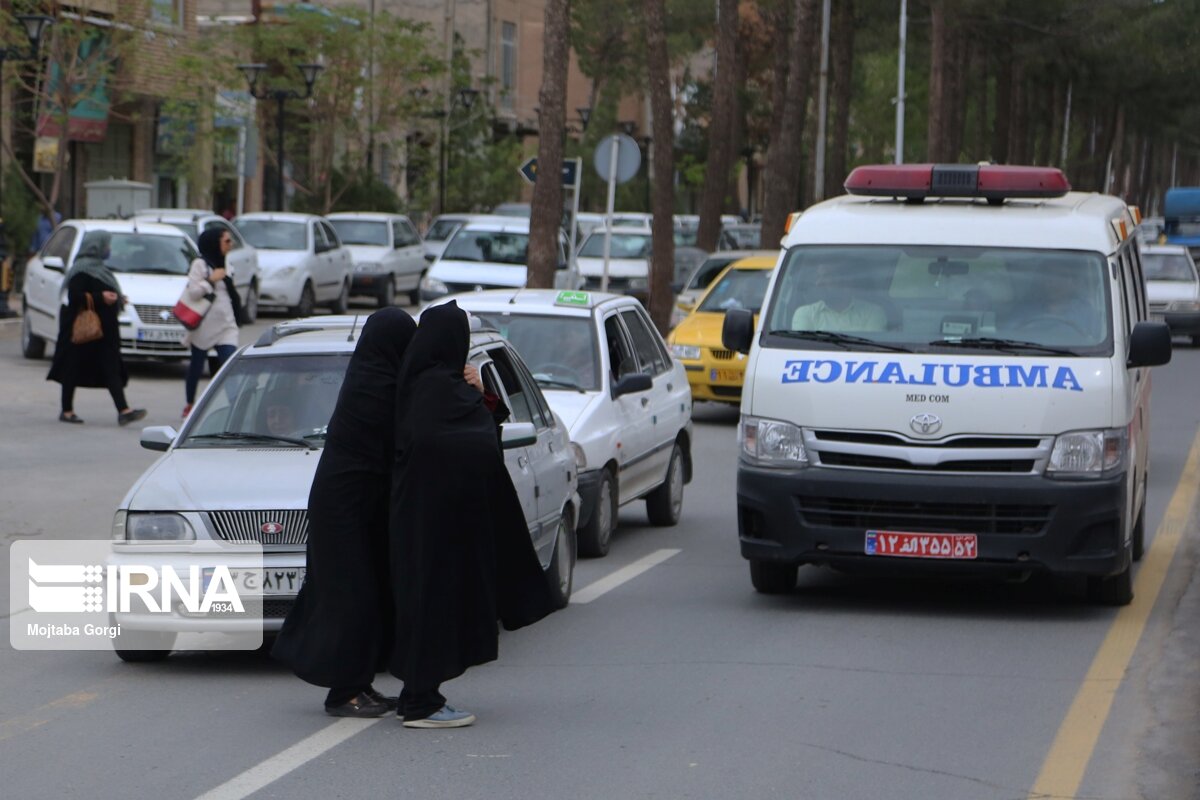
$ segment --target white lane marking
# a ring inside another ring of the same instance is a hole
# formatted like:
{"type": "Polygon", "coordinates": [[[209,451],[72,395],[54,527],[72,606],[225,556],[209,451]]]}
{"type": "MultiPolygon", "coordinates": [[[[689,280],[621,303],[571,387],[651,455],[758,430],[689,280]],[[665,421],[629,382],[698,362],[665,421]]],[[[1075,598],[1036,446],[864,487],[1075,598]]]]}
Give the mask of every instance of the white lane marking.
{"type": "Polygon", "coordinates": [[[592,601],[615,589],[682,551],[668,548],[658,550],[592,583],[580,590],[573,593],[570,600],[570,604],[584,604],[592,601]]]}
{"type": "Polygon", "coordinates": [[[197,798],[197,800],[242,800],[364,730],[393,715],[366,720],[347,718],[340,719],[274,756],[245,771],[197,798]]]}
{"type": "MultiPolygon", "coordinates": [[[[196,800],[242,800],[382,720],[382,718],[365,720],[341,719],[318,731],[285,750],[236,776],[225,783],[199,796],[196,800]]],[[[660,549],[594,582],[573,595],[570,602],[574,604],[588,603],[619,587],[680,552],[680,549],[660,549]]],[[[508,756],[493,756],[477,756],[503,759],[508,756]]]]}

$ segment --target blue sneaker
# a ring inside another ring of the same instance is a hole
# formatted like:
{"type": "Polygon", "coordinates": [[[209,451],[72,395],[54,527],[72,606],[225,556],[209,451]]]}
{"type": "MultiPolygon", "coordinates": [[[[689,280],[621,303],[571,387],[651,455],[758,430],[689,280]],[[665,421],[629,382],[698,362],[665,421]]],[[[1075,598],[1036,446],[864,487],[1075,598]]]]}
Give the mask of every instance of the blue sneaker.
{"type": "Polygon", "coordinates": [[[476,721],[476,716],[469,712],[458,710],[447,704],[431,716],[422,719],[412,720],[405,719],[402,723],[404,727],[417,728],[453,728],[469,726],[476,721]]]}

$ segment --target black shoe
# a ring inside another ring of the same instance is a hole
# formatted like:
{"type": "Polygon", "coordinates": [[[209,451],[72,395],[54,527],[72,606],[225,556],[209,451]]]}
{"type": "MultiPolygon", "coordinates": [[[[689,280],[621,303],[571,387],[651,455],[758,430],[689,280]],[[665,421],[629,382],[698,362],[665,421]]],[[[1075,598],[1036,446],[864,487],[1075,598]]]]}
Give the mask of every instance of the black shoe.
{"type": "Polygon", "coordinates": [[[133,409],[128,412],[118,414],[118,421],[119,425],[123,426],[135,421],[142,419],[147,415],[146,409],[133,409]]]}
{"type": "Polygon", "coordinates": [[[382,703],[387,706],[389,711],[396,711],[398,708],[399,700],[398,696],[386,696],[372,687],[363,693],[370,697],[377,702],[382,703]]]}
{"type": "Polygon", "coordinates": [[[383,716],[393,710],[386,704],[377,700],[366,692],[362,692],[340,706],[325,706],[325,712],[332,716],[358,718],[374,718],[383,716]]]}
{"type": "Polygon", "coordinates": [[[72,424],[83,424],[84,422],[81,418],[74,414],[69,416],[65,413],[60,413],[59,421],[72,424]]]}

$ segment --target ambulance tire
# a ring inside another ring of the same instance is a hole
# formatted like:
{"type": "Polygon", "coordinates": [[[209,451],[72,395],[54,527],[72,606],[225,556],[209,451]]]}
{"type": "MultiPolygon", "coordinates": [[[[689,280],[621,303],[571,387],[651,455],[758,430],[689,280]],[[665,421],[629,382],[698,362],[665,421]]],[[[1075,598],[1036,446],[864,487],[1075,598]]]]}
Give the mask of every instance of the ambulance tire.
{"type": "Polygon", "coordinates": [[[1131,538],[1132,560],[1136,562],[1140,561],[1143,557],[1145,550],[1145,505],[1144,501],[1142,507],[1138,514],[1131,538]]]}
{"type": "Polygon", "coordinates": [[[1112,576],[1090,576],[1087,580],[1087,596],[1089,601],[1097,605],[1112,606],[1116,607],[1129,605],[1133,599],[1132,576],[1132,559],[1122,572],[1112,576]]]}
{"type": "Polygon", "coordinates": [[[756,591],[763,594],[784,594],[793,591],[796,585],[799,565],[794,563],[788,563],[750,559],[750,566],[751,581],[756,591]]]}

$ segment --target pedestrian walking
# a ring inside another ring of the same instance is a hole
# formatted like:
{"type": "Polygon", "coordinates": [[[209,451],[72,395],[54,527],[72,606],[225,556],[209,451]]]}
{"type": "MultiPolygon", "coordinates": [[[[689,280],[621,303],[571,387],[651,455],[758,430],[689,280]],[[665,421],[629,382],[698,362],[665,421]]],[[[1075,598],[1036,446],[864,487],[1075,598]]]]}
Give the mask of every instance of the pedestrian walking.
{"type": "Polygon", "coordinates": [[[183,341],[190,349],[190,361],[185,380],[185,404],[182,415],[185,419],[192,410],[199,381],[207,361],[213,375],[236,352],[238,341],[238,321],[241,316],[240,300],[233,286],[232,277],[228,275],[225,262],[226,255],[233,247],[232,236],[226,231],[211,227],[200,235],[198,245],[201,257],[194,260],[189,269],[185,293],[194,302],[210,296],[211,306],[196,329],[186,332],[183,341]],[[209,349],[216,351],[216,359],[206,359],[209,349]]]}
{"type": "Polygon", "coordinates": [[[398,712],[407,728],[458,728],[475,722],[475,715],[448,705],[440,690],[441,684],[462,674],[468,667],[494,660],[498,652],[497,619],[508,631],[531,624],[553,611],[554,605],[532,543],[516,491],[504,463],[497,426],[509,412],[494,395],[483,395],[464,375],[470,335],[467,315],[452,302],[425,310],[400,370],[396,418],[396,463],[393,471],[390,525],[392,586],[395,598],[396,624],[390,670],[404,682],[398,712]]]}
{"type": "Polygon", "coordinates": [[[119,425],[125,425],[145,417],[146,410],[131,408],[127,403],[124,392],[128,377],[120,352],[118,317],[125,300],[115,275],[105,263],[110,254],[111,235],[105,231],[92,231],[87,234],[71,268],[65,277],[66,301],[59,313],[59,331],[52,365],[47,378],[62,384],[60,421],[77,424],[84,422],[73,410],[74,391],[77,387],[107,388],[117,409],[119,425]],[[79,344],[72,342],[76,316],[92,310],[98,315],[101,335],[98,339],[79,344]]]}
{"type": "Polygon", "coordinates": [[[410,316],[398,307],[388,307],[371,314],[364,326],[350,361],[327,431],[324,448],[313,480],[308,503],[309,531],[305,582],[272,650],[272,655],[288,664],[298,676],[309,683],[330,688],[325,701],[326,712],[334,716],[377,717],[396,709],[397,698],[386,698],[372,686],[375,674],[388,668],[394,624],[388,562],[388,521],[393,455],[397,375],[402,357],[417,327],[410,316]]]}

